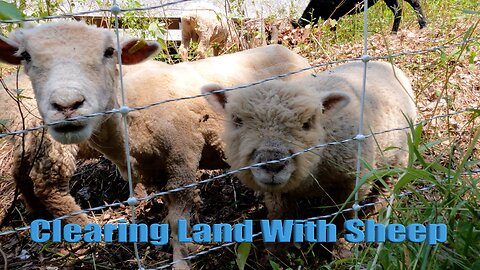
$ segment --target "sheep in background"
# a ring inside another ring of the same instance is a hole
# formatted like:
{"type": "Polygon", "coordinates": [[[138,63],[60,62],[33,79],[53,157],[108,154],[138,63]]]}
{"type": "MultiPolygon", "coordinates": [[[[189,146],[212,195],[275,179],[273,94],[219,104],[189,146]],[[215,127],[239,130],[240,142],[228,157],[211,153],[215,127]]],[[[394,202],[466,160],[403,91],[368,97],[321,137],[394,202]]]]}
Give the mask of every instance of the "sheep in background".
{"type": "MultiPolygon", "coordinates": [[[[76,169],[75,160],[97,157],[98,153],[89,148],[86,144],[76,145],[64,145],[53,140],[51,136],[42,129],[27,133],[23,142],[22,135],[9,136],[8,140],[4,140],[5,147],[2,151],[8,151],[11,156],[9,162],[3,165],[3,176],[12,177],[19,190],[27,209],[36,216],[46,218],[51,216],[58,217],[82,210],[70,194],[69,181],[76,169]]],[[[29,78],[21,71],[18,76],[14,73],[3,80],[5,84],[0,92],[0,117],[5,123],[0,129],[1,133],[9,132],[38,126],[42,124],[29,78]],[[17,84],[19,91],[21,114],[16,101],[17,94],[17,84]],[[23,126],[22,115],[26,125],[23,126]]],[[[87,224],[89,220],[86,214],[81,214],[64,219],[67,223],[87,224]]],[[[2,219],[6,213],[2,212],[2,219]]]]}
{"type": "Polygon", "coordinates": [[[220,51],[223,50],[228,40],[231,29],[229,29],[229,22],[223,13],[215,6],[209,3],[192,3],[185,8],[185,10],[181,16],[181,28],[182,38],[179,50],[181,57],[183,61],[188,61],[188,52],[191,41],[199,43],[196,52],[199,59],[206,58],[206,53],[210,46],[212,46],[214,56],[219,55],[220,51]]]}
{"type": "MultiPolygon", "coordinates": [[[[226,145],[225,151],[228,163],[235,169],[286,157],[315,145],[352,138],[358,133],[362,81],[363,63],[357,62],[343,65],[321,73],[316,76],[283,82],[275,81],[253,86],[238,92],[227,92],[225,97],[206,96],[210,103],[227,117],[223,138],[226,145]]],[[[288,160],[252,168],[238,173],[239,179],[251,189],[265,193],[265,201],[269,219],[296,219],[296,210],[294,201],[300,198],[321,197],[332,206],[343,204],[354,190],[355,186],[357,151],[357,141],[337,145],[332,145],[305,153],[288,160]]],[[[404,114],[414,120],[417,115],[413,94],[409,80],[402,71],[387,63],[371,61],[368,65],[363,134],[408,126],[404,114]]],[[[369,138],[363,142],[362,159],[375,168],[386,165],[399,166],[405,165],[408,157],[407,146],[407,135],[405,131],[395,131],[369,138]]],[[[204,94],[223,88],[221,85],[209,84],[201,88],[204,94]]],[[[365,184],[359,191],[361,201],[370,192],[371,184],[365,184]]],[[[361,177],[369,171],[363,165],[361,177]]]]}
{"type": "MultiPolygon", "coordinates": [[[[343,16],[358,13],[363,11],[363,0],[344,0],[340,1],[326,0],[310,0],[310,1],[299,20],[292,23],[296,27],[304,27],[312,22],[317,23],[320,18],[326,20],[330,18],[337,20],[343,16]]],[[[394,15],[394,23],[392,29],[392,33],[397,33],[400,25],[403,8],[402,0],[385,0],[385,2],[394,15]]],[[[426,26],[426,22],[424,13],[420,4],[420,0],[404,0],[412,6],[416,12],[420,30],[426,26]]],[[[369,7],[373,6],[379,0],[371,0],[367,2],[369,7]]]]}
{"type": "MultiPolygon", "coordinates": [[[[6,50],[0,50],[0,59],[11,64],[23,64],[32,82],[39,110],[43,120],[47,123],[109,110],[119,107],[117,59],[113,34],[106,30],[88,26],[82,22],[61,22],[43,24],[34,28],[15,30],[9,39],[1,38],[0,45],[6,50]]],[[[176,188],[195,181],[197,169],[227,168],[223,155],[223,144],[220,138],[223,118],[210,108],[202,98],[167,103],[140,111],[128,113],[130,154],[133,179],[155,190],[176,188]]],[[[200,86],[210,81],[228,85],[242,84],[309,67],[307,60],[280,45],[274,45],[227,55],[174,65],[151,61],[129,68],[124,77],[128,106],[136,107],[167,99],[200,94],[200,86]]],[[[115,164],[123,177],[127,178],[126,156],[123,149],[124,141],[123,123],[120,114],[108,114],[56,125],[47,129],[54,139],[64,144],[86,143],[103,154],[115,164]]],[[[177,239],[177,221],[181,219],[188,221],[198,199],[194,191],[188,189],[184,191],[171,193],[165,196],[168,209],[166,220],[170,225],[173,239],[177,239]]],[[[136,64],[150,57],[158,48],[158,44],[133,39],[122,43],[122,63],[128,65],[136,64]]],[[[174,267],[188,269],[188,263],[181,259],[188,253],[187,246],[174,240],[171,244],[173,248],[173,260],[181,260],[174,267]]]]}

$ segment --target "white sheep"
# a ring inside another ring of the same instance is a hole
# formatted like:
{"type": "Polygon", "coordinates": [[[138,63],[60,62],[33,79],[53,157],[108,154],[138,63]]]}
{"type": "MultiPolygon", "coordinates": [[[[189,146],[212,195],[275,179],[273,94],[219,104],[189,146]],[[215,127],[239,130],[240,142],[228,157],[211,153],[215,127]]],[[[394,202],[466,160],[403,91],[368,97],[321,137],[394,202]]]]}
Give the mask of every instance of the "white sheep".
{"type": "MultiPolygon", "coordinates": [[[[31,29],[16,30],[9,39],[2,39],[0,46],[8,49],[0,51],[0,59],[13,64],[23,63],[32,83],[42,119],[47,123],[109,110],[119,107],[117,56],[112,33],[80,22],[55,22],[44,24],[31,29]]],[[[211,109],[203,98],[168,103],[143,110],[128,113],[130,153],[133,179],[155,190],[176,188],[195,181],[197,168],[227,168],[223,156],[223,144],[220,139],[223,117],[211,109]]],[[[152,61],[133,67],[126,67],[124,83],[129,107],[136,107],[167,99],[200,94],[200,86],[210,81],[228,85],[242,84],[307,67],[308,61],[280,45],[275,45],[197,61],[171,65],[152,61]]],[[[123,149],[124,141],[123,123],[120,114],[109,114],[51,126],[48,130],[54,139],[65,144],[88,142],[90,146],[103,154],[115,164],[123,177],[127,178],[126,156],[123,149]]],[[[176,240],[177,220],[182,219],[189,221],[191,212],[197,198],[191,188],[181,192],[172,193],[165,196],[168,209],[167,222],[171,225],[172,238],[176,240]]],[[[122,44],[122,64],[136,64],[152,55],[158,48],[157,44],[133,39],[122,44]]],[[[173,260],[181,260],[188,252],[185,245],[172,240],[173,260]]],[[[185,260],[176,264],[176,268],[189,268],[185,260]]]]}
{"type": "Polygon", "coordinates": [[[181,17],[181,31],[182,37],[179,52],[183,61],[188,61],[188,52],[191,41],[199,43],[196,52],[200,60],[206,57],[206,53],[210,46],[212,46],[214,56],[217,56],[227,43],[231,29],[229,29],[229,21],[221,11],[215,6],[209,3],[202,2],[198,3],[193,3],[187,6],[181,17]]]}
{"type": "MultiPolygon", "coordinates": [[[[11,136],[3,142],[9,146],[3,149],[7,152],[9,148],[12,156],[10,164],[4,164],[4,172],[9,176],[13,177],[28,210],[38,217],[46,218],[51,216],[58,217],[77,212],[81,210],[69,192],[69,181],[76,168],[75,164],[76,158],[83,159],[99,156],[85,144],[77,145],[64,145],[53,140],[51,136],[42,130],[38,130],[21,135],[11,136]]],[[[29,78],[21,72],[4,78],[5,87],[0,87],[0,117],[5,123],[0,129],[1,133],[35,127],[42,124],[29,78]],[[16,98],[20,97],[18,104],[16,98]]],[[[85,213],[64,219],[69,223],[75,223],[84,225],[90,221],[85,213]]]]}
{"type": "MultiPolygon", "coordinates": [[[[337,67],[319,74],[315,77],[303,78],[286,82],[269,82],[236,92],[229,92],[222,98],[207,97],[214,107],[220,108],[227,118],[223,139],[226,145],[225,151],[228,163],[235,169],[259,163],[283,158],[315,145],[352,138],[358,134],[362,83],[364,63],[354,62],[337,67]]],[[[265,193],[265,203],[271,219],[295,218],[295,205],[292,200],[309,197],[322,197],[332,205],[342,205],[352,193],[355,187],[357,152],[357,141],[317,149],[278,163],[268,164],[239,172],[238,177],[244,184],[253,189],[265,193]]],[[[379,62],[368,62],[363,134],[408,126],[405,116],[412,119],[416,118],[417,114],[410,82],[403,72],[387,63],[379,62]]],[[[403,166],[407,162],[407,131],[395,131],[369,138],[363,142],[362,158],[376,169],[384,165],[403,166]]],[[[202,92],[207,93],[224,87],[220,85],[210,84],[202,87],[202,92]]],[[[370,192],[371,184],[366,183],[360,190],[360,201],[370,192]]],[[[367,169],[363,165],[361,175],[365,175],[367,169]]]]}

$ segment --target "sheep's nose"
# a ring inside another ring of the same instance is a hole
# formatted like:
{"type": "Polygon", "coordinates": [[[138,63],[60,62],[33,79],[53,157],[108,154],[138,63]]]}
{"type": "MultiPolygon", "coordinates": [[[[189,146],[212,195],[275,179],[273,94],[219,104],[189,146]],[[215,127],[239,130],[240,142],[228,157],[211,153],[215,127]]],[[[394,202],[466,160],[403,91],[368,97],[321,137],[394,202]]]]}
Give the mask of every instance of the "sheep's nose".
{"type": "Polygon", "coordinates": [[[51,103],[52,107],[56,109],[59,112],[66,113],[70,113],[75,111],[81,107],[84,103],[86,99],[82,96],[80,96],[72,100],[58,100],[54,101],[51,103]]]}
{"type": "Polygon", "coordinates": [[[283,170],[285,169],[289,162],[289,160],[282,160],[278,161],[278,160],[287,156],[287,153],[282,151],[282,152],[267,150],[259,150],[261,151],[256,151],[255,156],[256,156],[255,161],[255,163],[265,163],[267,164],[260,165],[259,168],[265,172],[271,174],[275,174],[279,173],[283,170]]]}
{"type": "Polygon", "coordinates": [[[269,173],[278,173],[284,169],[286,165],[286,162],[284,161],[280,161],[282,162],[268,163],[261,166],[262,169],[269,173]]]}

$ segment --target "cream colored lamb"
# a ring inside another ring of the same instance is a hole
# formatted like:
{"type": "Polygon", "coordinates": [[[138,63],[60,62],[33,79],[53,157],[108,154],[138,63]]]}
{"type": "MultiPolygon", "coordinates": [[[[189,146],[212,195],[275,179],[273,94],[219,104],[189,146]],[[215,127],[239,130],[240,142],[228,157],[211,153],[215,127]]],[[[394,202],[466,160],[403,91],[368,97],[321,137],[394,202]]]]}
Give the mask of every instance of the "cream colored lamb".
{"type": "MultiPolygon", "coordinates": [[[[0,51],[0,59],[13,64],[23,64],[32,82],[42,120],[48,123],[109,110],[119,107],[118,73],[116,48],[113,33],[77,22],[55,22],[41,25],[31,29],[19,29],[8,39],[2,39],[0,46],[7,49],[0,51]]],[[[178,102],[172,102],[142,110],[128,113],[129,139],[133,179],[155,190],[176,188],[195,181],[197,168],[226,168],[221,137],[223,117],[211,109],[202,97],[178,102]]],[[[212,81],[226,85],[234,85],[247,83],[309,66],[305,59],[279,45],[275,45],[173,66],[151,60],[135,67],[126,67],[124,82],[129,107],[136,107],[167,99],[200,94],[200,86],[212,81]]],[[[121,115],[117,113],[93,117],[53,126],[47,129],[54,139],[65,144],[73,144],[85,142],[115,163],[123,177],[127,177],[126,157],[123,149],[124,135],[121,115]]],[[[168,208],[167,222],[171,225],[172,238],[176,240],[177,222],[180,218],[188,221],[197,199],[192,188],[181,192],[172,193],[165,196],[168,208]]],[[[159,48],[156,44],[133,39],[122,44],[122,64],[136,64],[150,57],[159,48]]],[[[174,261],[182,259],[188,252],[184,244],[172,241],[174,261]]],[[[178,268],[189,268],[184,260],[174,266],[178,268]]]]}
{"type": "MultiPolygon", "coordinates": [[[[10,164],[2,164],[6,167],[1,171],[7,176],[12,176],[28,209],[36,216],[45,218],[51,215],[58,217],[80,211],[81,209],[70,194],[69,181],[76,168],[75,163],[76,159],[83,159],[97,157],[86,144],[78,145],[65,145],[55,141],[44,129],[24,134],[26,139],[22,139],[22,135],[10,136],[3,142],[9,145],[2,150],[9,151],[12,156],[10,164]]],[[[18,76],[14,74],[4,78],[5,86],[0,88],[0,117],[5,123],[0,129],[1,133],[9,132],[38,126],[42,124],[29,78],[21,71],[18,76]],[[16,102],[17,95],[20,96],[20,104],[16,102]],[[23,126],[22,113],[25,121],[23,126]],[[20,114],[19,104],[22,112],[20,114]]],[[[85,224],[89,221],[86,214],[81,214],[63,219],[69,223],[85,224]]]]}
{"type": "Polygon", "coordinates": [[[193,3],[187,6],[181,17],[181,29],[182,37],[181,44],[179,48],[179,52],[183,61],[188,61],[188,52],[191,41],[199,43],[196,52],[200,60],[206,57],[207,50],[212,46],[214,55],[217,56],[224,47],[226,45],[231,29],[229,29],[229,21],[219,8],[209,3],[200,2],[198,3],[193,3]]]}
{"type": "MultiPolygon", "coordinates": [[[[272,81],[235,92],[228,92],[226,97],[219,98],[207,97],[216,108],[223,108],[223,113],[227,118],[224,137],[227,161],[234,169],[282,158],[319,144],[338,141],[355,137],[358,133],[361,91],[362,85],[363,63],[355,62],[340,66],[311,77],[285,82],[272,81]]],[[[268,164],[238,173],[240,180],[250,188],[265,193],[265,202],[271,219],[295,218],[292,200],[309,197],[323,197],[331,206],[343,204],[355,188],[355,183],[357,152],[357,141],[339,145],[323,147],[278,163],[268,164]]],[[[408,126],[404,113],[408,118],[415,119],[417,114],[410,82],[403,72],[387,63],[379,62],[368,62],[364,123],[363,134],[408,126]]],[[[363,143],[362,159],[374,167],[380,167],[384,165],[403,166],[407,160],[407,135],[405,131],[396,131],[366,139],[363,143]]],[[[360,190],[360,201],[370,192],[371,184],[364,184],[360,190]]],[[[219,85],[210,84],[203,87],[202,91],[206,93],[223,88],[219,85]]],[[[362,176],[368,171],[363,165],[362,176]]]]}

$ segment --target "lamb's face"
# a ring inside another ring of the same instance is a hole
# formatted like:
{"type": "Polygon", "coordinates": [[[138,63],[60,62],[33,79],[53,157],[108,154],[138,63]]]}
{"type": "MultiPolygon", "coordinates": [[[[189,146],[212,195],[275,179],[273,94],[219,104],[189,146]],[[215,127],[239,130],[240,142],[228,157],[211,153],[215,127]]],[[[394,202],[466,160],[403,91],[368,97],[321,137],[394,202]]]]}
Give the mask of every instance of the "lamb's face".
{"type": "MultiPolygon", "coordinates": [[[[324,130],[322,126],[322,107],[318,96],[315,92],[295,87],[295,84],[283,82],[271,82],[229,94],[225,109],[227,121],[224,139],[227,147],[226,152],[229,163],[235,168],[241,168],[252,164],[266,162],[287,157],[306,148],[321,143],[324,138],[324,130]]],[[[295,189],[303,184],[320,159],[321,149],[314,152],[306,153],[278,163],[267,164],[244,171],[239,174],[240,179],[247,185],[256,190],[272,192],[287,192],[295,189]]]]}
{"type": "MultiPolygon", "coordinates": [[[[19,49],[18,54],[23,57],[25,69],[31,80],[35,93],[40,113],[46,124],[71,118],[108,110],[113,108],[115,98],[113,89],[117,87],[118,72],[116,66],[115,46],[111,35],[107,32],[103,31],[80,24],[73,28],[71,24],[58,24],[54,25],[45,25],[20,31],[16,36],[22,46],[19,49]]],[[[63,143],[79,143],[89,138],[101,119],[99,116],[78,121],[52,126],[49,130],[50,134],[57,140],[63,143]]]]}
{"type": "MultiPolygon", "coordinates": [[[[32,28],[20,29],[12,33],[11,39],[0,38],[0,45],[9,49],[0,53],[0,60],[14,64],[23,63],[25,71],[31,79],[37,102],[39,111],[46,124],[109,110],[116,106],[118,77],[116,46],[112,34],[108,30],[100,29],[77,22],[57,22],[48,23],[32,28]],[[9,51],[16,51],[16,54],[8,54],[9,51]]],[[[92,134],[106,116],[97,116],[52,126],[48,130],[55,140],[68,144],[73,143],[79,143],[89,139],[92,134]]]]}
{"type": "Polygon", "coordinates": [[[265,163],[260,166],[255,166],[248,170],[243,169],[237,175],[243,183],[255,190],[286,193],[301,188],[308,189],[316,180],[310,177],[321,163],[322,148],[306,152],[302,150],[324,142],[326,138],[326,124],[342,109],[351,101],[350,95],[342,91],[327,89],[322,89],[324,82],[312,77],[286,81],[271,81],[236,91],[224,93],[216,91],[226,88],[217,84],[204,85],[201,90],[205,94],[208,101],[215,109],[224,113],[226,120],[224,138],[227,160],[233,169],[237,169],[250,166],[257,163],[265,163]],[[280,159],[280,162],[268,162],[280,159]]]}

